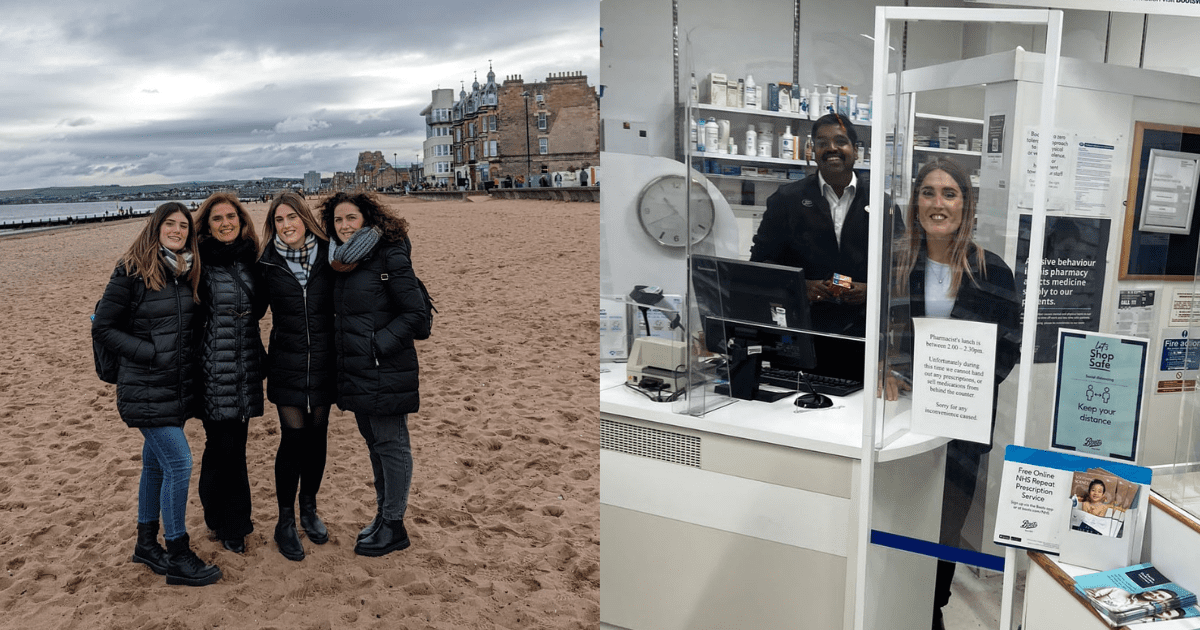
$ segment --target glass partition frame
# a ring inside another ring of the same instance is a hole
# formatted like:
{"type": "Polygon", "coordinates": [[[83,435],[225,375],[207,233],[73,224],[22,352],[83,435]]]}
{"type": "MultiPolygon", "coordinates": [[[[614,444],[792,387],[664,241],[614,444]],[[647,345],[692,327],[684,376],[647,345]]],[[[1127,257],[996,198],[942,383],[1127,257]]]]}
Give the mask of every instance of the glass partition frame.
{"type": "MultiPolygon", "coordinates": [[[[871,167],[872,181],[892,183],[899,180],[906,189],[911,168],[910,150],[913,101],[904,85],[905,73],[896,71],[894,61],[897,53],[889,49],[894,29],[907,21],[1032,25],[1045,27],[1045,50],[1039,121],[1042,137],[1049,137],[1054,124],[1062,18],[1061,11],[1010,9],[944,9],[897,7],[880,7],[876,10],[874,100],[878,109],[872,129],[872,146],[887,147],[889,131],[893,137],[888,159],[873,160],[871,167]],[[897,172],[904,176],[888,179],[897,172]]],[[[874,532],[875,469],[882,450],[907,429],[889,422],[904,414],[893,411],[891,417],[879,399],[871,395],[864,403],[863,443],[863,465],[860,471],[860,513],[858,537],[862,545],[857,566],[854,628],[874,628],[876,619],[871,619],[868,603],[877,611],[888,594],[871,591],[867,558],[878,548],[872,540],[874,532]]],[[[1033,331],[1037,317],[1037,290],[1041,273],[1042,244],[1044,239],[1047,174],[1050,158],[1049,143],[1040,143],[1036,161],[1027,283],[1017,395],[1014,443],[1023,444],[1030,386],[1028,365],[1033,355],[1033,331]]],[[[884,308],[890,297],[887,285],[890,249],[878,246],[871,251],[869,281],[878,299],[868,301],[867,366],[882,366],[880,352],[885,346],[884,308]]],[[[1013,612],[1015,551],[1010,548],[1006,551],[1001,623],[1002,628],[1013,628],[1013,612]]],[[[885,243],[883,212],[873,212],[870,242],[885,243]]],[[[884,374],[880,369],[868,369],[864,380],[868,391],[878,391],[884,374]]],[[[886,186],[871,187],[871,208],[885,208],[886,186]]],[[[907,198],[907,193],[893,194],[893,198],[907,198]]]]}

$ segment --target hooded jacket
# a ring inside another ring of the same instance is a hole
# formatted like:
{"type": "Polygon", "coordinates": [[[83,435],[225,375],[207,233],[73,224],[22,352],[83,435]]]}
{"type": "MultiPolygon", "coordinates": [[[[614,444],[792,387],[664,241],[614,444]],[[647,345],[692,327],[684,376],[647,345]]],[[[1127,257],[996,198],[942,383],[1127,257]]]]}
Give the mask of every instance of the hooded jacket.
{"type": "Polygon", "coordinates": [[[200,307],[193,302],[190,283],[172,276],[161,290],[150,291],[141,276],[130,276],[123,265],[117,265],[96,309],[92,327],[93,338],[120,356],[116,389],[117,407],[121,419],[130,427],[141,428],[180,426],[197,411],[194,390],[194,357],[196,330],[200,307]]]}
{"type": "Polygon", "coordinates": [[[396,243],[381,242],[349,272],[337,272],[334,294],[335,326],[335,343],[337,354],[338,394],[337,403],[340,408],[359,414],[379,416],[396,416],[416,412],[419,408],[418,360],[414,342],[415,335],[428,335],[430,324],[426,315],[424,300],[411,265],[409,240],[405,239],[396,243]]]}

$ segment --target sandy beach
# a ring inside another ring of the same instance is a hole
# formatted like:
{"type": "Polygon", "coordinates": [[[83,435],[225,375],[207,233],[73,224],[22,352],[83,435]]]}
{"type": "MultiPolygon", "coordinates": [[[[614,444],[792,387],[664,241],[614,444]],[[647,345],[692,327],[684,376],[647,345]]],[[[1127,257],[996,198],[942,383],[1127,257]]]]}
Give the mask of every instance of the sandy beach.
{"type": "MultiPolygon", "coordinates": [[[[225,571],[221,582],[204,588],[173,586],[130,558],[134,543],[142,436],[119,421],[112,386],[99,381],[92,366],[89,317],[119,257],[145,223],[140,219],[0,238],[0,452],[0,627],[38,630],[55,628],[186,629],[232,628],[325,629],[347,628],[438,629],[595,628],[599,621],[599,475],[596,286],[599,203],[485,200],[432,202],[391,199],[388,204],[410,222],[414,267],[429,288],[438,310],[431,339],[417,343],[421,366],[421,411],[410,417],[415,467],[407,521],[413,547],[378,559],[354,555],[355,536],[375,511],[370,464],[352,415],[335,408],[330,418],[329,459],[318,502],[332,538],[319,546],[302,537],[307,559],[293,563],[280,555],[271,536],[277,515],[272,467],[280,433],[274,405],[250,423],[248,453],[255,527],[244,556],[230,553],[208,537],[195,489],[204,437],[202,424],[194,419],[185,426],[195,462],[186,522],[196,552],[225,571]]],[[[266,204],[249,206],[260,234],[266,204]]],[[[263,320],[264,340],[270,329],[270,313],[263,320]]]]}

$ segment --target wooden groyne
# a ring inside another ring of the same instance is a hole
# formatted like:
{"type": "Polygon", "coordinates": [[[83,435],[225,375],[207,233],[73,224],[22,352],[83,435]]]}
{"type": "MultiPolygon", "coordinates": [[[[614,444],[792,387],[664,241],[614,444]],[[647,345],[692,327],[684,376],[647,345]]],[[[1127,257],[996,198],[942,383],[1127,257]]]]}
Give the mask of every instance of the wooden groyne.
{"type": "Polygon", "coordinates": [[[154,208],[116,212],[108,212],[97,214],[76,215],[45,218],[0,221],[0,231],[8,230],[39,229],[43,228],[58,227],[115,221],[136,218],[143,218],[154,212],[154,208]]]}

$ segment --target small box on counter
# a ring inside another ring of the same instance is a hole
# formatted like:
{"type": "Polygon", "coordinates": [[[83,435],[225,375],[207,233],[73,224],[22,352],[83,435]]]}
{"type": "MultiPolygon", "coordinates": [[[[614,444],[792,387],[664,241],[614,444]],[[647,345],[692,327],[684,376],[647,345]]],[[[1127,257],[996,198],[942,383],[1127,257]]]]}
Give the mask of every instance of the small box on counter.
{"type": "Polygon", "coordinates": [[[722,164],[720,174],[725,175],[734,176],[738,176],[742,174],[741,167],[738,165],[722,164]]]}
{"type": "Polygon", "coordinates": [[[789,169],[787,172],[787,179],[792,180],[800,180],[805,178],[807,173],[802,169],[789,169]]]}
{"type": "Polygon", "coordinates": [[[741,169],[741,174],[745,176],[756,176],[760,175],[760,170],[758,167],[742,166],[741,169]]]}

